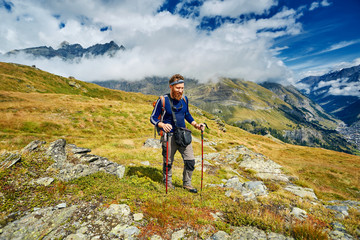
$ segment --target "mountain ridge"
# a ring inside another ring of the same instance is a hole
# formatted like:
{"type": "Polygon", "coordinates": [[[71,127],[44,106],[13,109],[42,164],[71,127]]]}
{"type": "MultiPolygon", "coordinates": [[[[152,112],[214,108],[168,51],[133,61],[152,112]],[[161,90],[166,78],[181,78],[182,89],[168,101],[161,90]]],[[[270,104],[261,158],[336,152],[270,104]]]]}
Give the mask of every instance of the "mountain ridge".
{"type": "MultiPolygon", "coordinates": [[[[283,141],[301,145],[317,146],[336,149],[342,151],[352,151],[355,147],[350,144],[335,131],[340,121],[328,114],[318,105],[313,102],[293,87],[285,87],[279,84],[271,83],[258,84],[238,79],[228,79],[224,78],[218,82],[203,84],[196,80],[187,78],[185,92],[190,97],[190,103],[206,111],[219,117],[227,123],[241,128],[251,132],[264,135],[270,133],[274,136],[283,141]],[[351,146],[349,149],[347,145],[351,146]]],[[[101,81],[93,82],[102,86],[114,89],[120,89],[125,91],[140,92],[144,94],[161,95],[169,91],[166,77],[161,78],[153,77],[134,82],[122,81],[101,81]]]]}
{"type": "Polygon", "coordinates": [[[42,57],[50,59],[56,57],[58,57],[64,60],[71,60],[84,57],[88,58],[92,56],[99,56],[106,55],[112,57],[119,51],[125,51],[125,47],[123,45],[119,46],[113,41],[103,44],[96,44],[87,48],[83,48],[80,44],[76,43],[75,44],[71,44],[65,41],[63,41],[60,45],[58,49],[55,49],[51,47],[44,46],[36,47],[21,49],[17,49],[7,52],[5,55],[9,56],[21,54],[21,53],[31,55],[35,57],[42,57]]]}

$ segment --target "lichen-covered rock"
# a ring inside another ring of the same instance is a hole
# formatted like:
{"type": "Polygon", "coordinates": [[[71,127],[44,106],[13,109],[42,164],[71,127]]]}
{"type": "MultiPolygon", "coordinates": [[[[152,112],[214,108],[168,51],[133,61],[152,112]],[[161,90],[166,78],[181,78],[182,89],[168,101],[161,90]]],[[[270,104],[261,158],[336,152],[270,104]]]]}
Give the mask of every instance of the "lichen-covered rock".
{"type": "Polygon", "coordinates": [[[305,188],[295,185],[288,185],[283,189],[290,192],[294,194],[303,198],[307,197],[312,199],[317,200],[317,197],[314,192],[313,189],[309,188],[305,188]]]}
{"type": "Polygon", "coordinates": [[[70,217],[75,211],[77,207],[75,204],[74,206],[67,208],[54,210],[50,207],[38,210],[26,215],[18,220],[12,222],[5,226],[1,235],[1,239],[43,239],[41,238],[47,239],[46,236],[67,221],[70,217]]]}

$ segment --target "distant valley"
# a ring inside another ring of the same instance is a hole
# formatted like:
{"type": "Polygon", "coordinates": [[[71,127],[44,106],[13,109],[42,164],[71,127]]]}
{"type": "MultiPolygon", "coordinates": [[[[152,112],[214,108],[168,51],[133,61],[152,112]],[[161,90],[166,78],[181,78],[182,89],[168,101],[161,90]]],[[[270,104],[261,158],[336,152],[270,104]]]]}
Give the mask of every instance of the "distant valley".
{"type": "MultiPolygon", "coordinates": [[[[203,84],[193,79],[186,79],[186,93],[189,97],[189,102],[194,105],[210,113],[229,124],[239,127],[253,133],[264,135],[268,134],[285,142],[302,145],[322,147],[339,151],[353,152],[356,147],[350,143],[346,141],[344,137],[336,131],[342,122],[326,112],[317,104],[304,95],[298,90],[290,86],[286,87],[279,84],[271,83],[264,83],[260,85],[250,82],[238,79],[228,79],[224,78],[220,82],[203,84]]],[[[168,79],[159,77],[150,77],[137,82],[119,81],[96,81],[95,83],[104,87],[132,92],[140,92],[145,94],[160,95],[169,92],[167,83],[168,79]]]]}

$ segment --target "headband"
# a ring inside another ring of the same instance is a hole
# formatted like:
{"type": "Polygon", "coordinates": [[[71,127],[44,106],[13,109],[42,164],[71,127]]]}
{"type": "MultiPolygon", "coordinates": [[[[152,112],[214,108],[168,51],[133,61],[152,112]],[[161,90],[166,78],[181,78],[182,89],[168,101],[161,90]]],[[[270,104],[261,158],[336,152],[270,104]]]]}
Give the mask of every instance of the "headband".
{"type": "Polygon", "coordinates": [[[174,85],[182,83],[184,83],[184,80],[180,79],[180,80],[175,81],[170,84],[171,86],[174,85]]]}

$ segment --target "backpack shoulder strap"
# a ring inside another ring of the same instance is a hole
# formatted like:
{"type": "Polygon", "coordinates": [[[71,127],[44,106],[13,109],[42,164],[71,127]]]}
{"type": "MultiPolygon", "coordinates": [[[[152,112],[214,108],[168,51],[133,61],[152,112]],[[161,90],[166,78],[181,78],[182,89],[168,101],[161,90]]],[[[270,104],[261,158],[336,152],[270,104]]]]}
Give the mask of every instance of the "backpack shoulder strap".
{"type": "Polygon", "coordinates": [[[164,96],[161,96],[159,97],[162,103],[162,110],[164,110],[165,106],[165,100],[164,96]]]}
{"type": "Polygon", "coordinates": [[[184,96],[182,96],[182,98],[187,105],[186,97],[184,96]]]}

